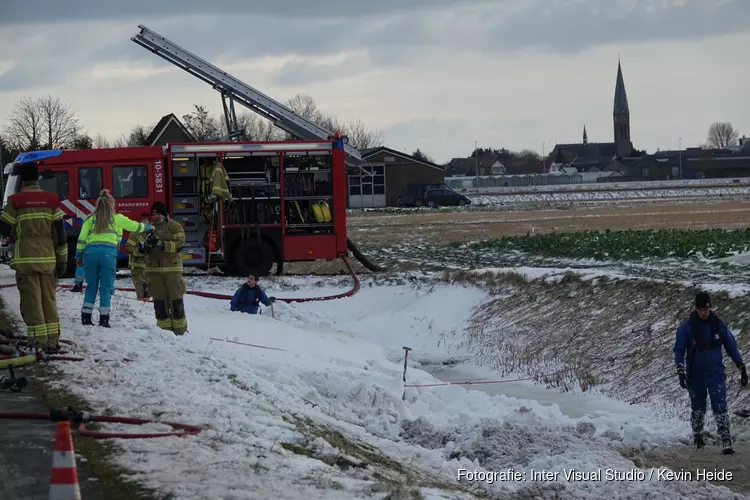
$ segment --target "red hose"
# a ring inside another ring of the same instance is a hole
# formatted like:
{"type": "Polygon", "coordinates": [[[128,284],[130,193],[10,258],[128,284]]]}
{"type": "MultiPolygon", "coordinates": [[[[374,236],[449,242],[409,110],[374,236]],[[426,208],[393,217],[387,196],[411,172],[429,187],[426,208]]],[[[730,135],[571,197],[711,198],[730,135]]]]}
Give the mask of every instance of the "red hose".
{"type": "MultiPolygon", "coordinates": [[[[289,303],[298,302],[309,302],[335,300],[352,296],[360,290],[360,281],[350,264],[345,254],[339,255],[354,281],[354,285],[349,291],[339,294],[320,297],[294,298],[277,298],[276,301],[289,303]]],[[[210,292],[187,290],[186,294],[212,299],[221,300],[231,300],[233,295],[210,292]]],[[[135,288],[114,288],[118,291],[135,292],[135,288]]],[[[0,289],[15,287],[15,284],[1,284],[0,289]]],[[[72,288],[72,285],[58,285],[62,288],[72,288]]],[[[150,302],[149,299],[144,301],[150,302]]]]}
{"type": "Polygon", "coordinates": [[[44,420],[59,421],[68,420],[78,424],[78,432],[82,435],[98,439],[114,438],[123,439],[137,439],[176,436],[196,435],[203,431],[201,427],[192,425],[170,422],[157,422],[150,420],[127,417],[90,415],[70,410],[53,410],[49,412],[0,412],[0,419],[29,420],[44,420]],[[91,422],[117,423],[133,425],[141,425],[149,423],[157,423],[167,425],[183,432],[155,433],[109,433],[86,430],[86,425],[91,422]]]}

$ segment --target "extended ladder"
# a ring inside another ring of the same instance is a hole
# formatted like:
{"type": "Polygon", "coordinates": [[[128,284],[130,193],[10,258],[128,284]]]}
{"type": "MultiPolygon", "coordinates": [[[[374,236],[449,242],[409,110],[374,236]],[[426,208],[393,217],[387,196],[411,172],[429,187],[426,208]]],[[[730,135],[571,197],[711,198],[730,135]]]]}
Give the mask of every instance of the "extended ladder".
{"type": "MultiPolygon", "coordinates": [[[[131,40],[209,84],[222,94],[225,114],[230,135],[236,128],[236,117],[234,111],[234,100],[269,120],[280,128],[302,140],[331,140],[333,133],[322,128],[311,121],[297,114],[289,108],[253,88],[144,26],[139,24],[140,32],[131,38],[131,40]],[[230,106],[225,103],[228,97],[230,106]]],[[[346,142],[344,148],[346,153],[352,157],[354,163],[362,162],[361,151],[346,142]]]]}

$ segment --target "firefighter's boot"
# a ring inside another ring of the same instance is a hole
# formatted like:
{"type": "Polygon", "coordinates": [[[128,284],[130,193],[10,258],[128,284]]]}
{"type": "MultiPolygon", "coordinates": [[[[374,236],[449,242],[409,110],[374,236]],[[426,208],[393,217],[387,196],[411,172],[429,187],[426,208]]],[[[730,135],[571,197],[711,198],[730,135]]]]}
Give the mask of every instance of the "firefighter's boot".
{"type": "Polygon", "coordinates": [[[81,316],[82,325],[93,325],[91,314],[92,313],[82,313],[81,316]]]}
{"type": "Polygon", "coordinates": [[[109,314],[102,314],[104,315],[100,315],[99,322],[99,326],[105,327],[108,328],[110,327],[109,320],[109,314]]]}
{"type": "Polygon", "coordinates": [[[82,293],[83,291],[82,283],[77,283],[71,288],[71,292],[73,292],[82,293]]]}

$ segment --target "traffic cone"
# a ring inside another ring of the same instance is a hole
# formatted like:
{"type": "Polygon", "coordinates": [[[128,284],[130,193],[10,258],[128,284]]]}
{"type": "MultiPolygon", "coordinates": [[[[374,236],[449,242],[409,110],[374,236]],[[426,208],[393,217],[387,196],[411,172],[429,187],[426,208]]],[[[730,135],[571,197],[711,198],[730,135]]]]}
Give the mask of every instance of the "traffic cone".
{"type": "Polygon", "coordinates": [[[53,464],[49,494],[49,500],[81,500],[74,452],[70,424],[68,421],[62,421],[57,423],[54,451],[53,454],[53,464]]]}

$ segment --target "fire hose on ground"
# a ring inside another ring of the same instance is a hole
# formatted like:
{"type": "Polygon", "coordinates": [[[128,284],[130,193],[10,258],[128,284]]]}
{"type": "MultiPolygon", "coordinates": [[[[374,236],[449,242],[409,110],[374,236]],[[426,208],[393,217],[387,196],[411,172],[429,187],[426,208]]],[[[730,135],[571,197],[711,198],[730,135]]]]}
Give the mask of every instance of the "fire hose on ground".
{"type": "Polygon", "coordinates": [[[198,426],[172,422],[163,422],[130,417],[94,415],[88,412],[76,411],[71,408],[64,409],[54,409],[47,412],[0,412],[0,419],[27,420],[46,420],[54,422],[69,421],[73,424],[78,426],[78,433],[84,436],[99,439],[115,438],[120,439],[139,439],[176,436],[180,437],[199,434],[203,429],[198,426]],[[90,423],[114,423],[132,425],[157,424],[167,425],[180,432],[144,433],[101,432],[89,430],[85,427],[90,423]]]}
{"type": "MultiPolygon", "coordinates": [[[[352,288],[346,292],[339,294],[320,297],[290,298],[277,298],[276,301],[289,303],[298,302],[311,302],[335,300],[352,296],[356,294],[360,289],[361,284],[359,279],[348,260],[347,256],[343,254],[339,256],[354,282],[352,288]]],[[[191,290],[187,290],[185,295],[192,295],[210,299],[223,300],[231,300],[233,295],[210,292],[191,290]]],[[[135,288],[128,288],[118,287],[114,290],[128,292],[136,292],[135,288]]],[[[17,287],[15,283],[9,284],[0,284],[0,289],[17,287]]],[[[60,285],[61,288],[72,288],[72,285],[60,285]]]]}

